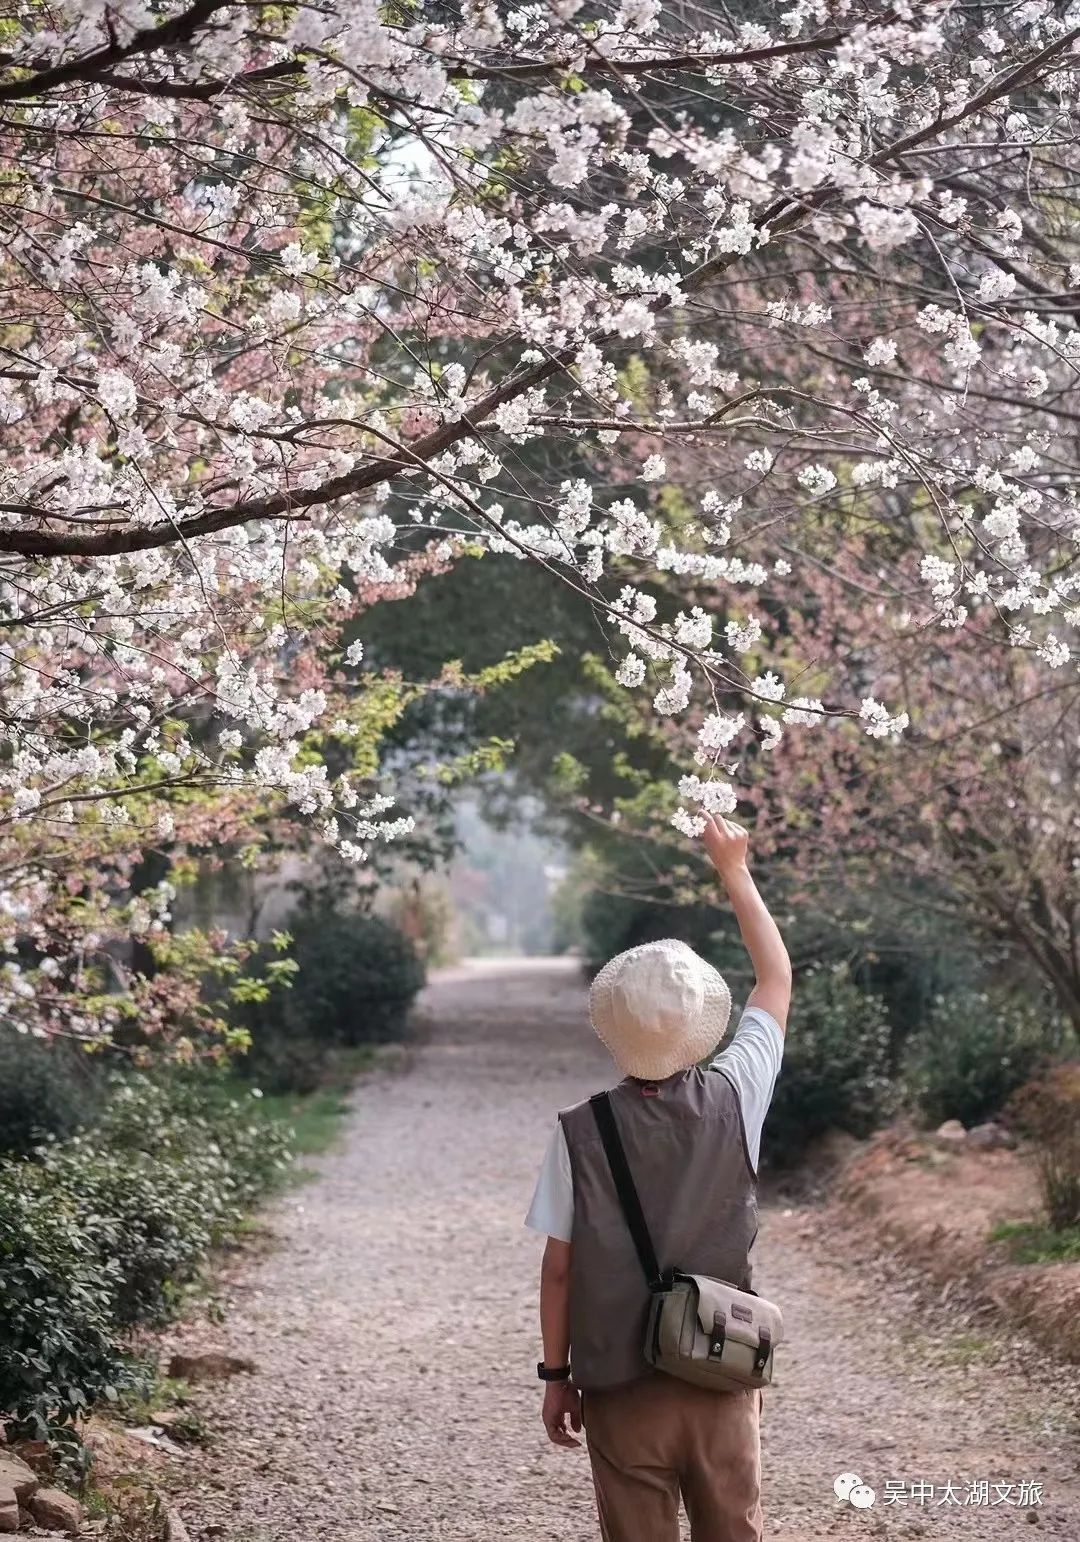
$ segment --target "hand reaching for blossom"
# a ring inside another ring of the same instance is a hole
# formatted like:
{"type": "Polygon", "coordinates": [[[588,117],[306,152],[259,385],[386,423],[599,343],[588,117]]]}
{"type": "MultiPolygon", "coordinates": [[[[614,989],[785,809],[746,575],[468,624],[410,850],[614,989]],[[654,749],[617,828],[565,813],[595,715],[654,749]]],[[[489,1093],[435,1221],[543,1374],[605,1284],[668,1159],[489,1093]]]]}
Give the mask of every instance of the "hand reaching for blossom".
{"type": "Polygon", "coordinates": [[[721,879],[726,882],[732,874],[747,867],[748,847],[748,832],[739,825],[719,815],[706,814],[702,839],[707,853],[721,879]]]}

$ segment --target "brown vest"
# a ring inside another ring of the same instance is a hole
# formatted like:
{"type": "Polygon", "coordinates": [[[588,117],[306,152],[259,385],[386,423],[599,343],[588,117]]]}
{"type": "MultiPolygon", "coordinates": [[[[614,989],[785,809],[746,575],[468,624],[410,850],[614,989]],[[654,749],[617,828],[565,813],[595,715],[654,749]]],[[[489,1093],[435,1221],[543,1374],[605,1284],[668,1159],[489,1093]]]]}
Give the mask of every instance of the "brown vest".
{"type": "MultiPolygon", "coordinates": [[[[625,1080],[611,1092],[612,1107],[661,1269],[709,1275],[749,1290],[751,1278],[749,1254],[757,1229],[756,1180],[749,1162],[737,1092],[722,1072],[695,1068],[651,1085],[625,1080]]],[[[627,1383],[649,1371],[641,1352],[650,1292],[621,1211],[592,1108],[587,1101],[560,1114],[572,1170],[574,1201],[570,1289],[573,1378],[580,1388],[597,1390],[627,1383]]]]}

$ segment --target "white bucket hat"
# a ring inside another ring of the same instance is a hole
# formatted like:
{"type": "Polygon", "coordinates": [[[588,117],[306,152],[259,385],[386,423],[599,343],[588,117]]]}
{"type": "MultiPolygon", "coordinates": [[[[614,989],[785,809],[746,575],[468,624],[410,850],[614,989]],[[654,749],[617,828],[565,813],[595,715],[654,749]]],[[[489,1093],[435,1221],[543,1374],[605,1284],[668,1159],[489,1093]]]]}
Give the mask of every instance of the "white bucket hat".
{"type": "Polygon", "coordinates": [[[731,1010],[731,994],[721,974],[681,941],[667,938],[630,949],[611,959],[597,974],[589,991],[590,1023],[625,1075],[658,1081],[693,1066],[715,1048],[725,1033],[731,1010]]]}

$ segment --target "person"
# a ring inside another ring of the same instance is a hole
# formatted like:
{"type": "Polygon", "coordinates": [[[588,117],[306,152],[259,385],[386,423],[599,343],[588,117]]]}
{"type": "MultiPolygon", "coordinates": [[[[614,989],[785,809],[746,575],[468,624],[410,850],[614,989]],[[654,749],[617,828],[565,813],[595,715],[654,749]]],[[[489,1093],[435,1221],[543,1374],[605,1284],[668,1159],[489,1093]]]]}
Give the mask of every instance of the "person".
{"type": "MultiPolygon", "coordinates": [[[[554,1445],[573,1449],[584,1422],[603,1542],[678,1542],[680,1496],[696,1542],[761,1542],[759,1390],[713,1391],[651,1369],[642,1355],[648,1288],[623,1217],[590,1104],[586,1101],[558,1115],[525,1225],[547,1237],[539,1281],[544,1425],[554,1445]]],[[[785,945],[748,869],[748,834],[732,821],[709,817],[701,838],[733,909],[756,979],[731,1043],[716,1054],[729,1022],[731,997],[723,977],[683,943],[668,939],[629,949],[606,964],[591,984],[590,1021],[624,1075],[610,1099],[661,1266],[723,1279],[750,1288],[749,1254],[757,1230],[756,1181],[762,1126],[779,1070],[791,993],[791,966],[785,945]]]]}

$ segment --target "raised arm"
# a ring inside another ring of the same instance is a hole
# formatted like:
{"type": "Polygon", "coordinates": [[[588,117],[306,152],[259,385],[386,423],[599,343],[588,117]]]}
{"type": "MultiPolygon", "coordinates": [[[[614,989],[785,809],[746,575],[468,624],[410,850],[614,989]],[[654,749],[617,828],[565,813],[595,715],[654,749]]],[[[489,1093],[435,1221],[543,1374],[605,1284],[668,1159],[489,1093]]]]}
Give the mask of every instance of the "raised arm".
{"type": "Polygon", "coordinates": [[[755,972],[756,982],[747,1004],[759,1006],[773,1017],[784,1032],[790,1004],[792,976],[790,960],[780,932],[757,888],[747,865],[748,835],[741,827],[719,816],[708,816],[703,838],[705,848],[726,890],[755,972]]]}

